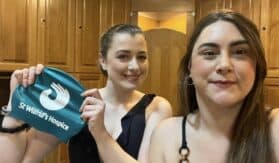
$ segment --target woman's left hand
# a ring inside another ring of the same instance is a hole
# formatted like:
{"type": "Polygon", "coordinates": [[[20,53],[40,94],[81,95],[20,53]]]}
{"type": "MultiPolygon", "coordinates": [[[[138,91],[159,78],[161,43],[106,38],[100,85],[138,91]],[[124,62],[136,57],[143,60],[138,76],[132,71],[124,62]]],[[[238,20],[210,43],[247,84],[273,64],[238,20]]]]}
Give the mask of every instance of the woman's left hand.
{"type": "Polygon", "coordinates": [[[104,116],[105,104],[100,95],[98,89],[91,89],[86,91],[81,95],[85,97],[86,97],[81,106],[80,111],[82,112],[81,117],[83,120],[87,122],[89,130],[94,137],[95,138],[105,132],[107,132],[104,123],[104,116]]]}

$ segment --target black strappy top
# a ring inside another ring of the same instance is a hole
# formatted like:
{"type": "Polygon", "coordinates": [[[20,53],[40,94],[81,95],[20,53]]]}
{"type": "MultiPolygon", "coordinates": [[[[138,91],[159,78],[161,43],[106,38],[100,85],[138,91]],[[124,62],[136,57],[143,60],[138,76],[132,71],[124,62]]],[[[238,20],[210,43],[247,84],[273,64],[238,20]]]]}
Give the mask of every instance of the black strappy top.
{"type": "MultiPolygon", "coordinates": [[[[143,137],[145,126],[145,111],[147,107],[152,101],[155,96],[154,94],[145,94],[141,99],[121,120],[122,129],[122,133],[120,135],[117,140],[118,144],[129,154],[134,158],[137,159],[138,154],[141,143],[143,137]]],[[[81,130],[82,131],[70,139],[69,144],[69,157],[71,163],[100,163],[100,160],[96,143],[93,137],[90,133],[87,125],[81,130]]]]}
{"type": "Polygon", "coordinates": [[[183,117],[182,124],[182,142],[181,146],[179,150],[179,153],[181,157],[180,159],[180,163],[185,163],[183,162],[187,163],[189,162],[188,158],[190,151],[187,144],[186,137],[186,123],[187,115],[183,117]]]}

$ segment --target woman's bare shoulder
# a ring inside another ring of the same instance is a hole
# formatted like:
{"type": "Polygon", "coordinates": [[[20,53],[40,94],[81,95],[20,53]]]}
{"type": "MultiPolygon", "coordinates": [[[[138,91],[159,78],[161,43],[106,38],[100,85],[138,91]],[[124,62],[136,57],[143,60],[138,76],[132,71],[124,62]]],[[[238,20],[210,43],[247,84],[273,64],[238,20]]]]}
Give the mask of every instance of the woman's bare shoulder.
{"type": "Polygon", "coordinates": [[[272,108],[270,112],[270,118],[272,122],[272,124],[275,123],[279,123],[279,108],[272,108]]]}
{"type": "Polygon", "coordinates": [[[180,130],[182,122],[182,117],[170,117],[172,118],[168,118],[160,122],[156,129],[156,132],[158,132],[162,134],[164,134],[173,133],[170,131],[176,131],[178,129],[180,130]]]}
{"type": "Polygon", "coordinates": [[[163,97],[159,96],[156,96],[153,100],[151,104],[152,108],[152,110],[160,113],[161,114],[165,115],[166,117],[170,117],[172,114],[172,107],[169,101],[163,97]]]}
{"type": "Polygon", "coordinates": [[[276,160],[279,160],[279,108],[275,108],[271,110],[270,119],[271,117],[271,129],[273,144],[272,142],[273,146],[275,153],[276,160]]]}

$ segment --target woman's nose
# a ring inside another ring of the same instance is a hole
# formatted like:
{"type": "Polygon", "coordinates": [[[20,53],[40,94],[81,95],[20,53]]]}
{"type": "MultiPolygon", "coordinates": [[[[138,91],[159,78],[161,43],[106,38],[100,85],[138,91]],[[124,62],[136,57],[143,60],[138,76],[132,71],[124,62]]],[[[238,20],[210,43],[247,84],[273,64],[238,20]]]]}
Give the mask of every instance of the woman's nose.
{"type": "Polygon", "coordinates": [[[220,54],[216,68],[216,72],[219,74],[223,74],[227,73],[232,72],[233,68],[230,56],[228,52],[224,52],[226,53],[220,54]]]}
{"type": "Polygon", "coordinates": [[[140,68],[139,67],[138,61],[137,61],[136,57],[133,57],[130,61],[128,65],[128,69],[133,70],[140,68]]]}

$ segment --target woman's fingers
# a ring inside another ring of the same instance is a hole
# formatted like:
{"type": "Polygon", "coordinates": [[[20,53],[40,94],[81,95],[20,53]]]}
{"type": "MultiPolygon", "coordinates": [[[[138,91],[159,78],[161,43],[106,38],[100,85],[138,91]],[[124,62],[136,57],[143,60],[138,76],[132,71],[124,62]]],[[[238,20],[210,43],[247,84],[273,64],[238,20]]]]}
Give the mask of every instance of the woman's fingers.
{"type": "Polygon", "coordinates": [[[88,120],[93,118],[94,120],[99,114],[99,113],[103,112],[103,111],[105,107],[105,105],[103,101],[95,98],[93,97],[86,97],[82,104],[80,110],[81,114],[81,118],[85,121],[89,121],[88,120]]]}
{"type": "Polygon", "coordinates": [[[40,75],[38,74],[42,73],[44,66],[41,64],[36,65],[38,66],[32,66],[28,68],[26,68],[19,70],[15,70],[11,77],[12,77],[12,81],[11,85],[15,85],[20,84],[24,86],[25,87],[34,83],[36,78],[36,75],[40,75]]]}
{"type": "Polygon", "coordinates": [[[92,120],[96,119],[96,116],[97,118],[99,111],[100,113],[100,109],[89,109],[89,110],[82,112],[81,117],[80,115],[81,119],[82,119],[86,122],[90,121],[88,120],[92,120]]]}
{"type": "Polygon", "coordinates": [[[91,89],[89,89],[85,91],[80,95],[85,96],[92,96],[90,95],[94,94],[95,90],[96,91],[98,90],[95,88],[91,89]]]}
{"type": "Polygon", "coordinates": [[[28,73],[28,80],[27,84],[30,85],[34,83],[35,79],[36,72],[36,68],[37,67],[33,66],[29,68],[28,73]]]}
{"type": "Polygon", "coordinates": [[[22,73],[22,71],[20,70],[15,70],[12,75],[11,78],[16,80],[20,82],[21,83],[23,78],[22,73]]]}
{"type": "Polygon", "coordinates": [[[40,64],[37,64],[36,69],[36,75],[38,75],[43,71],[44,65],[40,64]]]}
{"type": "Polygon", "coordinates": [[[82,112],[83,111],[85,106],[88,105],[102,105],[105,103],[101,100],[91,96],[87,96],[84,100],[80,108],[80,112],[82,112]]]}
{"type": "Polygon", "coordinates": [[[95,89],[91,89],[87,90],[80,95],[84,96],[89,96],[102,100],[101,96],[98,89],[94,88],[95,89]]]}
{"type": "Polygon", "coordinates": [[[26,68],[25,67],[22,71],[22,83],[21,84],[25,87],[27,87],[28,83],[29,70],[26,68]]]}

